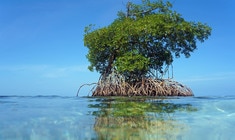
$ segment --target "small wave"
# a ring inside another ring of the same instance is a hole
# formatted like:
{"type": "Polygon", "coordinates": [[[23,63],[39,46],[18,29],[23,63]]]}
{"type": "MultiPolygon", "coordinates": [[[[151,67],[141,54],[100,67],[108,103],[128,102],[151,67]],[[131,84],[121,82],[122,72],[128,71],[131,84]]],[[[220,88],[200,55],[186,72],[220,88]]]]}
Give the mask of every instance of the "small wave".
{"type": "Polygon", "coordinates": [[[215,108],[219,111],[225,113],[226,111],[222,109],[221,109],[216,106],[215,108]]]}
{"type": "Polygon", "coordinates": [[[231,113],[231,114],[226,115],[229,117],[230,117],[235,115],[235,113],[231,113]]]}
{"type": "Polygon", "coordinates": [[[52,95],[39,95],[31,96],[17,95],[8,95],[10,96],[6,95],[0,95],[0,99],[3,98],[1,99],[6,98],[74,98],[71,96],[72,97],[66,96],[52,95]]]}
{"type": "Polygon", "coordinates": [[[196,99],[200,99],[211,100],[220,99],[218,100],[223,100],[226,99],[224,100],[230,99],[234,100],[235,99],[235,95],[226,95],[224,96],[203,96],[193,97],[196,99]]]}
{"type": "Polygon", "coordinates": [[[193,98],[197,99],[202,99],[209,100],[218,99],[220,97],[214,96],[200,96],[196,97],[193,98]]]}

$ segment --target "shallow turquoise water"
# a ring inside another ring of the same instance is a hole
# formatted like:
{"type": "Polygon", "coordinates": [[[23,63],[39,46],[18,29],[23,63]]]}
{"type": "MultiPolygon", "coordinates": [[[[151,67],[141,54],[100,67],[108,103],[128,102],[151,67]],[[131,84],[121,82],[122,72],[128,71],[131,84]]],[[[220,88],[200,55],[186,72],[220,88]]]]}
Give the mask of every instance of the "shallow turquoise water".
{"type": "Polygon", "coordinates": [[[133,98],[129,97],[123,98],[118,97],[106,98],[76,97],[44,96],[0,96],[0,140],[67,140],[114,139],[143,139],[150,140],[154,139],[169,140],[196,140],[200,139],[213,140],[235,140],[235,96],[213,97],[197,97],[151,98],[133,98]]]}

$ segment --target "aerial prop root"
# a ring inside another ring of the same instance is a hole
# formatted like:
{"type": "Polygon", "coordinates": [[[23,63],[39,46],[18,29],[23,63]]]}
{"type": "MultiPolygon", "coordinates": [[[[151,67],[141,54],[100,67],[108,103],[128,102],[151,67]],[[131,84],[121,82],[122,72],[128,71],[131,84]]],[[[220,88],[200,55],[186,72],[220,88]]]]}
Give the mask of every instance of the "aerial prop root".
{"type": "Polygon", "coordinates": [[[107,76],[103,75],[99,79],[98,83],[84,84],[78,89],[77,96],[81,88],[86,85],[89,86],[94,85],[90,92],[92,92],[92,96],[193,96],[193,93],[191,89],[186,86],[185,86],[178,82],[171,79],[162,79],[146,78],[142,78],[142,80],[134,83],[130,83],[126,82],[122,75],[121,75],[117,73],[112,73],[107,76]]]}

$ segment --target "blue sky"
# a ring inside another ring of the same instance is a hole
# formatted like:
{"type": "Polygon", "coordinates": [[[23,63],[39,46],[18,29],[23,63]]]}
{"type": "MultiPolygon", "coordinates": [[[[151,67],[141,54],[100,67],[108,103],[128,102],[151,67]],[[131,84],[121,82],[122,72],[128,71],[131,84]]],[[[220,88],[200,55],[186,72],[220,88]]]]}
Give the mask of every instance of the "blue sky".
{"type": "MultiPolygon", "coordinates": [[[[125,4],[127,0],[63,0],[0,0],[0,95],[53,95],[72,96],[76,95],[77,90],[81,84],[95,82],[99,79],[99,74],[95,72],[91,72],[86,68],[89,64],[85,56],[88,52],[83,43],[84,27],[90,24],[94,24],[98,27],[102,27],[110,24],[116,17],[117,10],[125,10],[125,4]]],[[[235,66],[234,61],[235,57],[234,53],[235,49],[234,37],[235,31],[234,24],[235,26],[235,1],[231,0],[221,1],[223,0],[171,0],[173,3],[173,9],[182,14],[185,19],[189,21],[199,21],[207,24],[212,27],[212,35],[203,43],[198,43],[198,48],[188,60],[182,57],[174,61],[174,79],[187,85],[193,89],[195,96],[222,95],[235,95],[235,66]]],[[[88,94],[89,88],[84,87],[79,94],[82,96],[88,94]]],[[[142,0],[133,0],[133,2],[139,2],[142,0]]]]}

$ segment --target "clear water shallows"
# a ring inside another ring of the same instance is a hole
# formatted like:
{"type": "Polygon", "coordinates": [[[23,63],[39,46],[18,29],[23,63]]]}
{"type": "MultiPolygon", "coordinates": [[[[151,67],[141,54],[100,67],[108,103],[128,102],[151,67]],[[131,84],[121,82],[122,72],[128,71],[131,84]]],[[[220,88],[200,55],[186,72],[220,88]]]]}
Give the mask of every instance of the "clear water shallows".
{"type": "Polygon", "coordinates": [[[74,97],[48,96],[0,96],[0,140],[6,140],[10,139],[19,140],[77,140],[104,139],[108,140],[119,139],[156,140],[154,139],[169,140],[196,140],[200,139],[215,140],[231,140],[235,139],[234,131],[235,121],[235,96],[215,97],[172,97],[168,98],[140,97],[74,97]]]}

